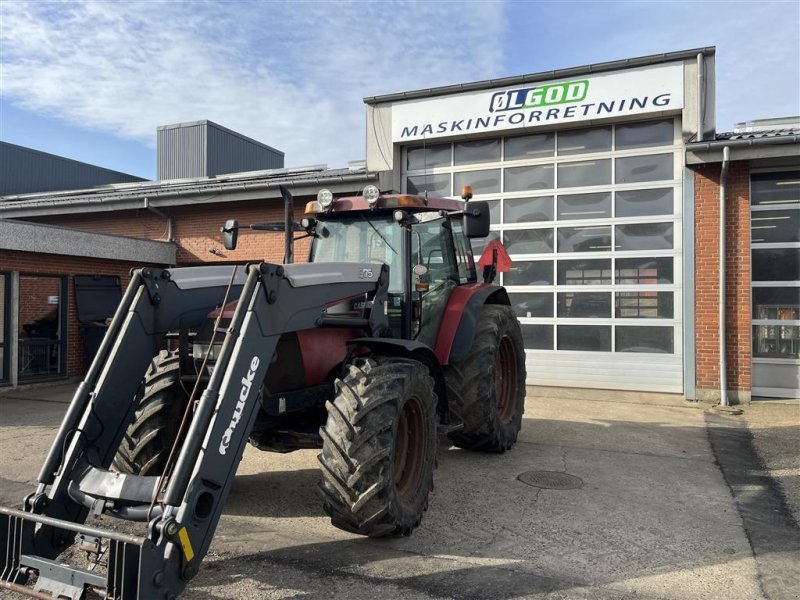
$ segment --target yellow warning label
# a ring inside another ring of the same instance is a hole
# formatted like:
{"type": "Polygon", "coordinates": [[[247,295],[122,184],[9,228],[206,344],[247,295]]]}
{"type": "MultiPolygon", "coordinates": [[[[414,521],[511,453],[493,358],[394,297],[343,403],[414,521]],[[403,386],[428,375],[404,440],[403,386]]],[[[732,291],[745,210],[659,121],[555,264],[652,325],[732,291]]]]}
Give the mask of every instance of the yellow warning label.
{"type": "Polygon", "coordinates": [[[194,552],[191,543],[186,527],[182,527],[178,533],[179,540],[181,544],[186,561],[188,562],[192,560],[194,556],[194,552]]]}

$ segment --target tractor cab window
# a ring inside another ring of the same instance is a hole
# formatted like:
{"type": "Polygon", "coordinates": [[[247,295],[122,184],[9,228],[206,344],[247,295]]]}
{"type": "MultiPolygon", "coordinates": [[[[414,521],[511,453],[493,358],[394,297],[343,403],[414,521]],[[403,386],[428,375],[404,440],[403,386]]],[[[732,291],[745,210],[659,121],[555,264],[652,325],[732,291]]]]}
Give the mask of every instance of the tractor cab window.
{"type": "Polygon", "coordinates": [[[449,221],[433,213],[416,215],[420,221],[412,226],[411,247],[411,265],[424,265],[428,271],[423,275],[428,288],[420,292],[414,291],[415,300],[421,300],[421,319],[415,322],[413,333],[416,339],[433,348],[439,328],[451,291],[459,284],[459,270],[454,251],[449,221]]]}
{"type": "Polygon", "coordinates": [[[381,263],[389,265],[390,278],[389,291],[399,293],[403,291],[402,247],[402,230],[390,217],[382,218],[360,217],[331,221],[320,220],[317,227],[317,236],[312,245],[311,262],[336,262],[381,263]]]}
{"type": "Polygon", "coordinates": [[[464,233],[462,223],[454,218],[451,222],[451,227],[458,270],[460,283],[464,284],[469,283],[473,283],[477,281],[477,274],[475,262],[470,244],[464,233]]]}

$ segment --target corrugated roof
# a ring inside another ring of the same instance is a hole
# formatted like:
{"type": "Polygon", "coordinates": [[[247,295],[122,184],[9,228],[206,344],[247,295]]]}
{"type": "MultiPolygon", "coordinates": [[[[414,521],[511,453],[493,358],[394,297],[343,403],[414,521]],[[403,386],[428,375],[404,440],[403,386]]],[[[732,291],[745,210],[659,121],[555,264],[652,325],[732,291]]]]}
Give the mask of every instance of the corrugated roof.
{"type": "Polygon", "coordinates": [[[717,133],[715,137],[716,140],[745,140],[752,139],[771,138],[785,136],[800,135],[800,128],[785,128],[781,129],[777,129],[757,131],[747,132],[725,132],[717,133]]]}

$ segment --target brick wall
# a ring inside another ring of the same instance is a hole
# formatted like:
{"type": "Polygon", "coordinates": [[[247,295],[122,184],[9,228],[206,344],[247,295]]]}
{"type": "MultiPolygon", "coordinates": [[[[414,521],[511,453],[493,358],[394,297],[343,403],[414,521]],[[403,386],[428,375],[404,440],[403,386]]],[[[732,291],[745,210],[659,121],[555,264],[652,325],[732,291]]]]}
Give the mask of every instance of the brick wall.
{"type": "Polygon", "coordinates": [[[59,280],[40,277],[27,277],[36,275],[49,276],[66,276],[68,281],[67,308],[67,374],[71,376],[80,375],[85,372],[83,338],[78,321],[72,276],[78,274],[94,274],[119,276],[123,291],[128,284],[130,269],[142,265],[135,263],[100,259],[42,254],[3,250],[0,254],[0,271],[6,272],[17,271],[21,273],[20,296],[20,324],[42,317],[45,311],[57,308],[47,304],[47,295],[60,295],[59,280]]]}
{"type": "MultiPolygon", "coordinates": [[[[283,200],[270,199],[231,203],[209,204],[163,208],[164,212],[173,216],[175,223],[174,233],[177,250],[178,265],[220,262],[239,262],[265,260],[272,262],[282,262],[284,250],[284,237],[282,232],[252,231],[246,228],[240,229],[237,249],[231,252],[224,248],[220,228],[227,219],[235,218],[244,226],[254,223],[283,222],[283,200]]],[[[37,222],[45,223],[87,231],[163,241],[167,239],[167,227],[165,219],[145,209],[88,214],[64,215],[35,218],[37,222]]],[[[295,244],[295,261],[306,261],[309,249],[309,239],[304,239],[295,244]]],[[[298,198],[295,202],[295,220],[300,219],[307,200],[298,198]]]]}
{"type": "MultiPolygon", "coordinates": [[[[719,287],[719,184],[721,164],[695,167],[695,239],[696,385],[699,400],[719,400],[719,326],[718,309],[719,287]]],[[[732,390],[741,398],[748,398],[751,387],[750,269],[750,222],[749,167],[748,162],[731,162],[728,173],[725,224],[726,232],[726,350],[728,390],[732,390]]]]}

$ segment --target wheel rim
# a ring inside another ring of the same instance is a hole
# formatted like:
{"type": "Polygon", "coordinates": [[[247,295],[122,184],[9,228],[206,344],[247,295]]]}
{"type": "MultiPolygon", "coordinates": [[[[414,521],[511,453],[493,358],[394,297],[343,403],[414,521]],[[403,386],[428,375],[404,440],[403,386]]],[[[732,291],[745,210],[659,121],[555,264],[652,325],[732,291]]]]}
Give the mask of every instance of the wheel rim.
{"type": "Polygon", "coordinates": [[[500,342],[496,356],[495,373],[496,399],[499,419],[504,424],[510,423],[514,415],[516,402],[516,375],[517,371],[516,364],[517,359],[512,340],[508,336],[504,336],[500,342]]]}
{"type": "Polygon", "coordinates": [[[394,458],[394,483],[396,491],[403,500],[411,496],[417,487],[424,460],[425,447],[424,442],[425,436],[423,411],[421,402],[415,396],[405,402],[401,410],[398,421],[394,458]]]}

